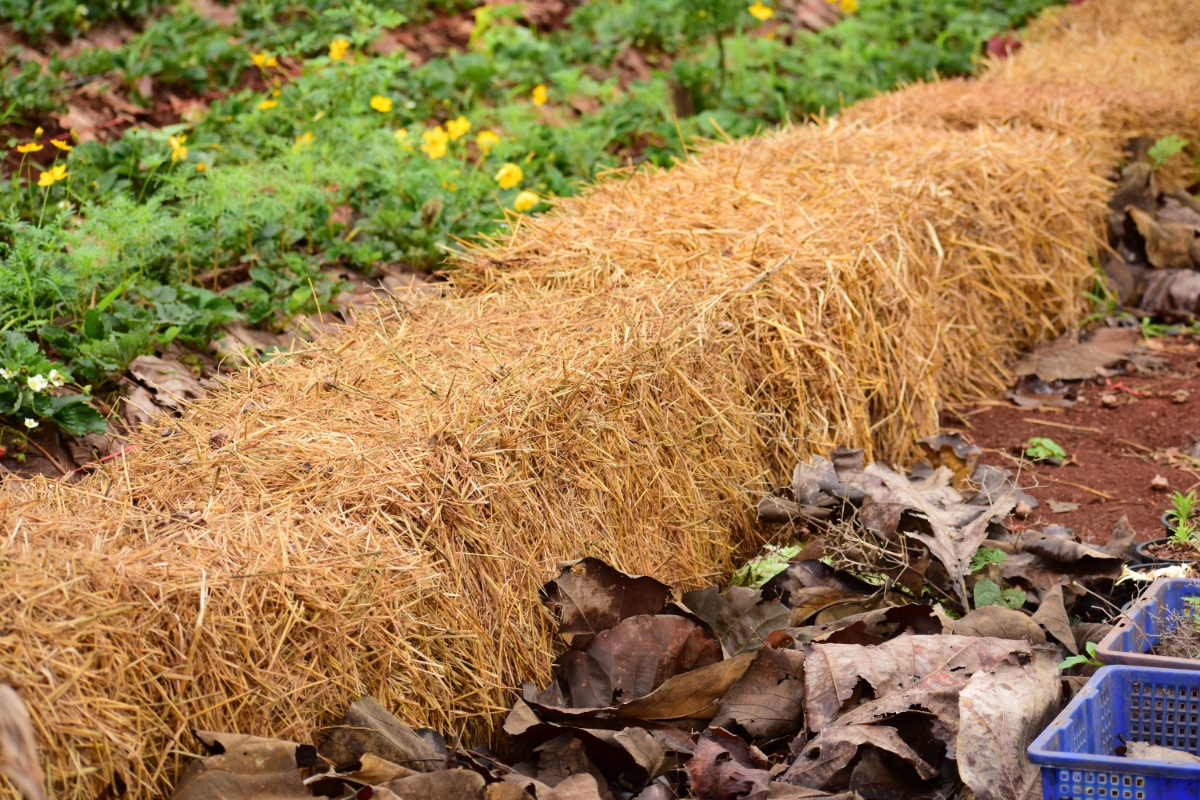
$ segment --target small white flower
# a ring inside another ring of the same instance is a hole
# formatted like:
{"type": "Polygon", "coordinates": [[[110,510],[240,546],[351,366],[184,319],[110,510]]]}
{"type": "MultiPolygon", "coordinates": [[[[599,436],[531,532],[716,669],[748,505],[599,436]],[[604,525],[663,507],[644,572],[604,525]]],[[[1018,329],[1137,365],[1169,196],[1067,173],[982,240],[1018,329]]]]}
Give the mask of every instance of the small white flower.
{"type": "Polygon", "coordinates": [[[39,423],[35,420],[31,418],[24,418],[24,424],[26,428],[31,430],[39,427],[39,423]]]}
{"type": "Polygon", "coordinates": [[[38,374],[27,378],[27,384],[30,389],[36,393],[44,391],[49,387],[50,383],[47,379],[40,374],[38,374]]]}
{"type": "Polygon", "coordinates": [[[0,378],[7,380],[13,379],[14,375],[11,371],[3,368],[0,368],[0,378]]]}
{"type": "Polygon", "coordinates": [[[65,384],[65,380],[61,374],[57,369],[51,369],[47,376],[50,384],[56,388],[63,386],[65,384]]]}

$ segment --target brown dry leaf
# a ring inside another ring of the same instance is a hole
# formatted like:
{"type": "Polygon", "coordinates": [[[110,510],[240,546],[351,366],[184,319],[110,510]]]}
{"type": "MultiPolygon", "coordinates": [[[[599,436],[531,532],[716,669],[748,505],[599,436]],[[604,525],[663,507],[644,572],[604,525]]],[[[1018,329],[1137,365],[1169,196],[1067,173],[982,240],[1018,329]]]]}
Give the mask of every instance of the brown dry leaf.
{"type": "Polygon", "coordinates": [[[188,367],[178,362],[148,355],[136,357],[127,369],[131,376],[147,388],[154,392],[154,402],[157,407],[176,414],[182,413],[188,404],[204,396],[206,389],[188,367]]]}
{"type": "Polygon", "coordinates": [[[861,595],[856,593],[850,594],[835,588],[823,586],[816,586],[798,590],[790,593],[789,597],[792,607],[789,623],[791,627],[803,625],[813,616],[830,605],[852,598],[861,598],[861,595]]]}
{"type": "Polygon", "coordinates": [[[988,524],[994,519],[1002,519],[1016,504],[1015,492],[1010,490],[997,496],[983,498],[988,505],[966,504],[961,494],[950,485],[951,471],[943,467],[938,469],[927,479],[915,481],[875,462],[860,470],[839,470],[838,475],[845,482],[861,489],[865,496],[859,518],[874,508],[887,509],[884,514],[873,515],[875,519],[888,518],[898,524],[906,514],[914,514],[928,523],[931,534],[918,529],[896,528],[878,530],[883,535],[888,536],[898,532],[924,543],[945,568],[951,580],[951,584],[966,606],[968,600],[962,577],[969,573],[969,561],[987,535],[988,524]]]}
{"type": "Polygon", "coordinates": [[[1147,257],[1152,265],[1160,269],[1200,269],[1200,229],[1192,225],[1164,222],[1138,208],[1132,206],[1127,209],[1139,232],[1144,237],[1147,257]]]}
{"type": "Polygon", "coordinates": [[[1081,341],[1077,334],[1067,334],[1054,342],[1037,348],[1014,367],[1013,372],[1018,375],[1035,375],[1043,381],[1068,380],[1081,380],[1095,377],[1099,368],[1109,367],[1128,358],[1134,351],[1138,338],[1138,330],[1130,328],[1101,328],[1085,341],[1081,341]]]}
{"type": "Polygon", "coordinates": [[[722,657],[720,645],[709,631],[691,620],[673,614],[635,616],[623,620],[614,627],[593,637],[586,650],[571,650],[563,655],[557,668],[569,708],[603,708],[616,706],[634,699],[645,697],[673,676],[718,662],[722,657]]]}
{"type": "Polygon", "coordinates": [[[38,760],[36,744],[31,718],[25,705],[16,691],[9,685],[0,683],[0,773],[7,778],[18,791],[23,793],[28,800],[45,800],[46,796],[44,789],[45,779],[38,760]]]}
{"type": "Polygon", "coordinates": [[[697,720],[711,719],[717,712],[722,698],[744,675],[757,655],[751,651],[734,657],[672,677],[648,695],[623,704],[616,709],[616,717],[649,721],[664,721],[690,719],[697,720]]]}
{"type": "Polygon", "coordinates": [[[902,637],[874,647],[836,644],[811,644],[805,646],[806,721],[810,730],[821,732],[832,724],[845,725],[872,721],[883,715],[904,713],[916,706],[935,715],[952,735],[956,722],[958,692],[972,674],[1017,656],[1028,656],[1031,651],[1028,642],[945,635],[902,637]],[[872,687],[873,699],[859,704],[861,681],[872,687]]]}
{"type": "MultiPolygon", "coordinates": [[[[386,783],[374,788],[388,790],[399,800],[482,800],[485,787],[485,778],[477,772],[464,769],[450,769],[419,774],[386,783]]],[[[377,792],[376,797],[383,796],[377,792]]]]}
{"type": "Polygon", "coordinates": [[[671,588],[650,577],[628,575],[595,558],[587,558],[563,565],[558,578],[545,584],[542,589],[543,601],[559,609],[559,633],[573,648],[586,648],[593,635],[612,628],[625,619],[636,616],[658,614],[671,598],[671,588]]]}
{"type": "Polygon", "coordinates": [[[1035,645],[1046,643],[1046,637],[1040,626],[1030,617],[1014,609],[994,605],[975,609],[954,623],[952,632],[956,635],[1015,640],[1023,640],[1035,645]]]}
{"type": "Polygon", "coordinates": [[[239,734],[197,732],[196,735],[209,751],[209,756],[192,764],[179,783],[172,796],[173,800],[245,800],[251,798],[266,800],[311,800],[312,796],[301,779],[299,768],[316,765],[316,750],[310,746],[282,740],[274,740],[239,734]]]}
{"type": "Polygon", "coordinates": [[[766,758],[754,748],[739,737],[719,727],[710,727],[700,737],[693,756],[685,766],[693,795],[706,800],[740,800],[752,798],[765,798],[771,781],[766,758]]]}
{"type": "Polygon", "coordinates": [[[1103,547],[1105,553],[1122,561],[1127,561],[1136,541],[1137,533],[1129,523],[1127,515],[1123,515],[1115,525],[1108,541],[1103,547]]]}
{"type": "MultiPolygon", "coordinates": [[[[589,774],[576,774],[556,785],[549,794],[545,796],[545,800],[604,800],[600,790],[597,779],[589,774]]],[[[539,800],[543,799],[539,795],[539,800]]]]}
{"type": "Polygon", "coordinates": [[[982,451],[979,447],[968,441],[960,433],[942,433],[937,435],[920,439],[918,443],[925,457],[934,468],[943,467],[950,469],[953,474],[952,484],[957,488],[963,488],[976,469],[979,457],[982,451]]]}
{"type": "Polygon", "coordinates": [[[1078,387],[1058,381],[1048,383],[1032,375],[1024,375],[1019,377],[1013,387],[1006,391],[1005,396],[1019,406],[1027,408],[1042,408],[1046,407],[1069,408],[1076,404],[1079,398],[1078,387]]]}
{"type": "Polygon", "coordinates": [[[804,684],[803,677],[804,655],[797,650],[764,648],[756,654],[753,663],[737,682],[724,693],[712,725],[741,733],[753,740],[764,741],[799,730],[803,719],[804,684]]]}
{"type": "Polygon", "coordinates": [[[552,788],[558,787],[574,776],[585,775],[595,778],[592,788],[597,791],[602,800],[612,800],[612,795],[608,788],[604,776],[586,754],[584,742],[579,738],[568,734],[553,739],[538,746],[533,750],[537,763],[536,780],[552,788]]]}
{"type": "Polygon", "coordinates": [[[825,730],[800,750],[795,761],[782,776],[785,782],[821,789],[830,785],[836,775],[850,765],[862,747],[867,745],[895,754],[911,764],[922,779],[932,778],[938,771],[904,740],[895,728],[885,725],[840,725],[825,730]]]}
{"type": "Polygon", "coordinates": [[[1147,277],[1146,287],[1138,304],[1138,308],[1149,313],[1175,318],[1189,319],[1194,315],[1200,314],[1200,272],[1188,269],[1155,271],[1147,277]]]}
{"type": "Polygon", "coordinates": [[[575,727],[576,720],[563,724],[542,721],[538,715],[538,710],[548,710],[518,698],[504,723],[503,731],[513,738],[513,753],[532,753],[532,747],[566,734],[580,738],[594,762],[603,764],[606,772],[629,785],[645,785],[664,771],[667,763],[665,747],[650,733],[637,725],[618,730],[594,729],[575,727]]]}
{"type": "Polygon", "coordinates": [[[1062,583],[1054,585],[1049,591],[1043,593],[1040,603],[1032,618],[1034,622],[1042,626],[1049,635],[1059,642],[1072,654],[1078,654],[1079,652],[1065,606],[1062,583]]]}
{"type": "Polygon", "coordinates": [[[1061,697],[1056,654],[1047,648],[1036,648],[1033,660],[1027,663],[1001,662],[991,669],[974,674],[961,692],[959,702],[959,725],[956,754],[960,777],[973,792],[976,800],[1030,800],[1041,797],[1040,769],[1029,761],[1026,755],[1027,746],[1047,725],[1060,709],[1061,697]]]}
{"type": "Polygon", "coordinates": [[[787,625],[791,611],[777,600],[764,600],[762,592],[743,587],[733,586],[723,593],[714,585],[702,589],[691,591],[683,596],[682,601],[687,608],[711,626],[719,639],[726,657],[731,657],[748,650],[756,649],[767,635],[787,625]]]}
{"type": "Polygon", "coordinates": [[[1101,550],[1076,540],[1070,530],[1062,526],[1049,526],[1040,532],[1034,532],[1022,539],[1021,546],[1023,551],[1063,565],[1068,565],[1096,575],[1118,575],[1122,566],[1121,560],[1101,550]]]}
{"type": "Polygon", "coordinates": [[[935,615],[933,607],[925,604],[906,604],[866,612],[823,625],[815,625],[789,630],[796,641],[825,642],[843,644],[876,645],[906,633],[922,635],[941,634],[945,628],[935,615]]]}
{"type": "MultiPolygon", "coordinates": [[[[874,593],[876,588],[849,573],[835,569],[818,560],[812,559],[790,563],[786,569],[775,576],[762,587],[763,598],[778,599],[786,606],[790,607],[794,606],[793,597],[803,590],[819,587],[835,590],[849,596],[866,596],[874,593]]],[[[798,595],[807,601],[809,595],[798,595]]]]}
{"type": "Polygon", "coordinates": [[[390,764],[421,772],[431,771],[440,768],[446,762],[446,753],[441,751],[402,723],[369,695],[352,703],[339,723],[329,730],[318,751],[321,756],[334,765],[342,766],[359,763],[364,770],[367,766],[366,756],[370,755],[390,764]]]}

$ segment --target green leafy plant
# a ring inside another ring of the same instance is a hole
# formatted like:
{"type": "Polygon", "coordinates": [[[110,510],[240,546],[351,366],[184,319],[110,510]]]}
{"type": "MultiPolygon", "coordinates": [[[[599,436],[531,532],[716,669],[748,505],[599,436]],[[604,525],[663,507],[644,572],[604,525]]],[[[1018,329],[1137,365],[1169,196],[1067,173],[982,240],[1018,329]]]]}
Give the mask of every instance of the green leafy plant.
{"type": "Polygon", "coordinates": [[[1157,169],[1164,165],[1170,158],[1184,150],[1190,141],[1172,133],[1155,141],[1153,145],[1149,148],[1148,153],[1153,168],[1157,169]]]}
{"type": "Polygon", "coordinates": [[[969,570],[973,573],[977,572],[992,564],[997,564],[1006,560],[1008,556],[1004,551],[996,548],[981,546],[977,550],[969,562],[969,570]]]}
{"type": "Polygon", "coordinates": [[[1066,458],[1066,451],[1059,445],[1051,439],[1044,437],[1031,437],[1025,451],[1025,456],[1031,460],[1040,461],[1066,458]]]}
{"type": "Polygon", "coordinates": [[[1085,648],[1085,653],[1074,655],[1067,658],[1058,664],[1058,669],[1065,670],[1073,667],[1086,665],[1097,667],[1103,666],[1103,662],[1097,657],[1097,644],[1094,642],[1087,642],[1085,648]]]}
{"type": "Polygon", "coordinates": [[[801,549],[799,544],[781,546],[767,545],[763,550],[762,554],[747,562],[741,567],[734,570],[731,581],[733,585],[759,589],[772,578],[786,569],[790,560],[798,555],[801,549]]]}
{"type": "Polygon", "coordinates": [[[1198,502],[1196,492],[1193,488],[1186,495],[1177,491],[1172,494],[1172,507],[1166,512],[1166,516],[1172,527],[1169,539],[1172,544],[1195,546],[1200,542],[1200,529],[1192,520],[1196,514],[1198,502]]]}
{"type": "Polygon", "coordinates": [[[1003,588],[994,581],[988,578],[980,578],[974,583],[973,594],[975,608],[981,608],[986,606],[997,605],[1014,609],[1022,607],[1025,603],[1027,598],[1026,594],[1022,589],[1015,587],[1003,588]]]}

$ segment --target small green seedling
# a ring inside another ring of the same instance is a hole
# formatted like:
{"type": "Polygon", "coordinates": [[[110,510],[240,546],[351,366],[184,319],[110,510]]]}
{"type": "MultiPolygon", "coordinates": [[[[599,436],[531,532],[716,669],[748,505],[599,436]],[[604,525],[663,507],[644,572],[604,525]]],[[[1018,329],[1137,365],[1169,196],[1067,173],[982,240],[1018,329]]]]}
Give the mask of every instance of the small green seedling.
{"type": "Polygon", "coordinates": [[[1042,461],[1053,459],[1066,459],[1066,453],[1064,449],[1051,439],[1044,437],[1032,437],[1025,451],[1025,456],[1031,460],[1042,461]]]}
{"type": "Polygon", "coordinates": [[[995,548],[983,546],[979,548],[972,557],[969,563],[969,571],[973,573],[977,572],[992,564],[1000,563],[1007,559],[1007,554],[1002,550],[995,548]]]}
{"type": "Polygon", "coordinates": [[[1200,538],[1200,530],[1191,520],[1197,509],[1197,497],[1194,489],[1185,494],[1174,492],[1172,499],[1172,508],[1168,510],[1166,515],[1171,524],[1170,542],[1174,544],[1195,546],[1200,538]]]}
{"type": "Polygon", "coordinates": [[[1171,134],[1155,141],[1153,145],[1149,148],[1148,153],[1153,168],[1158,169],[1173,156],[1181,152],[1188,145],[1189,141],[1175,134],[1171,134]]]}
{"type": "Polygon", "coordinates": [[[1024,590],[1015,587],[1005,588],[988,578],[981,578],[975,582],[973,592],[976,609],[992,605],[996,605],[1012,609],[1019,609],[1025,604],[1027,596],[1024,590]]]}
{"type": "Polygon", "coordinates": [[[1087,654],[1080,654],[1069,657],[1060,663],[1057,667],[1061,670],[1069,669],[1076,666],[1087,665],[1098,667],[1103,666],[1103,662],[1100,661],[1096,654],[1097,646],[1096,642],[1087,642],[1085,649],[1087,654]]]}

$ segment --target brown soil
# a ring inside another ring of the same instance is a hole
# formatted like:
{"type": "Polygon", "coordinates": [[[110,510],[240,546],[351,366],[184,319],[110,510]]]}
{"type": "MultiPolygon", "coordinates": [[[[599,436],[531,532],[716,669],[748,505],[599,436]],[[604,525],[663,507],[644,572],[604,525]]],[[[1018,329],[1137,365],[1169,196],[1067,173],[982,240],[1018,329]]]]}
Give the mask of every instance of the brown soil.
{"type": "Polygon", "coordinates": [[[961,432],[985,450],[981,461],[1012,470],[1039,504],[1027,519],[1010,521],[1015,525],[1033,528],[1054,524],[1066,525],[1090,543],[1105,543],[1119,519],[1125,515],[1141,542],[1166,536],[1159,518],[1170,505],[1170,493],[1200,486],[1200,464],[1194,449],[1200,438],[1200,343],[1197,339],[1176,337],[1147,341],[1148,353],[1165,360],[1159,370],[1127,368],[1131,374],[1080,384],[1081,400],[1070,409],[1031,409],[1017,407],[1004,400],[945,410],[942,417],[944,429],[961,432]],[[1050,437],[1067,451],[1067,463],[1058,467],[1032,463],[1021,457],[1031,437],[1050,437]],[[1077,509],[1056,513],[1050,509],[1049,500],[1080,504],[1077,509]],[[1117,396],[1116,407],[1104,407],[1099,399],[1106,394],[1117,396]],[[1187,402],[1178,402],[1183,395],[1171,396],[1181,390],[1187,393],[1187,402]]]}

